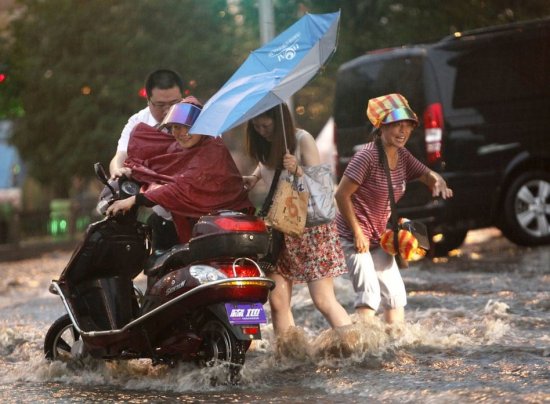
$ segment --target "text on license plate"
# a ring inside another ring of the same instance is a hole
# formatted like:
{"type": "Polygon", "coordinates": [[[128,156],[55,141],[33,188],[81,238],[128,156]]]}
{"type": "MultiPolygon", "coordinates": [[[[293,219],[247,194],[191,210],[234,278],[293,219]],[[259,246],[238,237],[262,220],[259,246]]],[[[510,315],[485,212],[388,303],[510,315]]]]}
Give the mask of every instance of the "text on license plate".
{"type": "Polygon", "coordinates": [[[230,324],[234,325],[247,324],[252,324],[267,323],[265,312],[262,304],[258,303],[245,304],[243,303],[226,303],[225,305],[230,324]]]}

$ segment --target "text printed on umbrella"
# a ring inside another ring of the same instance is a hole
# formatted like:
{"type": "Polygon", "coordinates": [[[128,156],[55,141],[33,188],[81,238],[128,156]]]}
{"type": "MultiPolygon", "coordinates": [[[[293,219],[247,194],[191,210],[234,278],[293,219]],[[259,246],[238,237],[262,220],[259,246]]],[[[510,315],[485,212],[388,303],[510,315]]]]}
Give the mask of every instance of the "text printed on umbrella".
{"type": "Polygon", "coordinates": [[[298,42],[302,33],[297,33],[286,41],[280,46],[269,53],[269,57],[276,57],[278,62],[285,60],[292,60],[296,56],[296,52],[299,48],[298,42]]]}

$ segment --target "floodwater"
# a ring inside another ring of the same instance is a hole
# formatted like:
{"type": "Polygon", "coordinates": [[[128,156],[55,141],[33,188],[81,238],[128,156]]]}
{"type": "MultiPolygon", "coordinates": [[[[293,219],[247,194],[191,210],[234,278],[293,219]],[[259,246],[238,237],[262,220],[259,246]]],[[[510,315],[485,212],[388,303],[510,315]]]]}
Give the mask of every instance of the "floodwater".
{"type": "MultiPolygon", "coordinates": [[[[104,362],[88,360],[83,363],[47,363],[42,354],[43,338],[50,324],[65,312],[59,298],[48,293],[49,280],[57,278],[69,258],[69,253],[54,252],[37,259],[0,263],[0,399],[2,403],[34,402],[39,403],[110,402],[147,403],[156,402],[209,403],[257,402],[270,403],[308,403],[411,402],[434,403],[467,402],[508,403],[550,403],[550,247],[520,248],[511,244],[494,229],[471,232],[463,248],[454,252],[454,256],[436,261],[422,260],[403,272],[409,296],[406,325],[389,329],[376,319],[369,323],[358,323],[338,333],[328,329],[325,321],[314,309],[305,287],[297,286],[293,297],[295,318],[298,325],[276,347],[271,326],[262,327],[263,341],[253,344],[247,356],[241,384],[211,386],[210,379],[224,369],[218,368],[199,369],[194,364],[182,364],[173,368],[152,365],[146,360],[104,362]]],[[[336,279],[337,297],[352,312],[353,293],[348,279],[336,279]]]]}

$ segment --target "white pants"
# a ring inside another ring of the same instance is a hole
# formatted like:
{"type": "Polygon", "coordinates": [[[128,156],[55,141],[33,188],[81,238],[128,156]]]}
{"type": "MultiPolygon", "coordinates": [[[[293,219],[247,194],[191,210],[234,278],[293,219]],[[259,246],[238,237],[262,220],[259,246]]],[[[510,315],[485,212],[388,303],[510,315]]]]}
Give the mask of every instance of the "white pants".
{"type": "Polygon", "coordinates": [[[391,309],[400,308],[406,306],[407,302],[405,286],[396,263],[393,256],[389,255],[381,248],[376,248],[366,253],[358,253],[355,248],[354,243],[341,238],[341,242],[344,252],[349,275],[356,293],[355,308],[367,306],[376,311],[381,307],[384,309],[391,309]]]}

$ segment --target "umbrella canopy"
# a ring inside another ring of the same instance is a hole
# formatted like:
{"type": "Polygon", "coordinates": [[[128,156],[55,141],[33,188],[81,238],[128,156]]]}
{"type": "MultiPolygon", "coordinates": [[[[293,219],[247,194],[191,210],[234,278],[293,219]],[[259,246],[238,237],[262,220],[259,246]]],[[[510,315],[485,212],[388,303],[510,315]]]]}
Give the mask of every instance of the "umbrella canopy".
{"type": "Polygon", "coordinates": [[[267,44],[252,52],[242,65],[224,85],[205,105],[200,115],[190,130],[190,134],[203,134],[218,136],[275,106],[287,100],[312,79],[336,49],[340,12],[327,14],[307,14],[267,44]]]}

